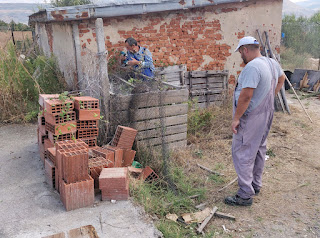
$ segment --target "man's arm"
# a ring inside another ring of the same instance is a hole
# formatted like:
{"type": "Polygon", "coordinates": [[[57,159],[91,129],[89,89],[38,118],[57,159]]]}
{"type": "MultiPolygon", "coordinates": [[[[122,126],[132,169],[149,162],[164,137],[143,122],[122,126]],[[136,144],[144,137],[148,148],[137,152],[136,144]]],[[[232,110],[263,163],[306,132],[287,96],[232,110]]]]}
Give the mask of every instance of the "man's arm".
{"type": "Polygon", "coordinates": [[[232,131],[233,133],[237,134],[237,129],[240,123],[240,119],[243,114],[244,114],[248,107],[252,97],[253,96],[254,88],[243,88],[241,91],[237,104],[237,106],[235,114],[231,125],[232,131]]]}
{"type": "Polygon", "coordinates": [[[144,68],[150,68],[153,72],[155,69],[155,67],[154,66],[151,52],[147,49],[145,49],[144,55],[144,59],[142,60],[141,67],[144,68]]]}
{"type": "Polygon", "coordinates": [[[285,79],[285,74],[282,74],[278,79],[278,83],[275,90],[275,94],[279,94],[278,93],[282,87],[284,83],[285,79]]]}

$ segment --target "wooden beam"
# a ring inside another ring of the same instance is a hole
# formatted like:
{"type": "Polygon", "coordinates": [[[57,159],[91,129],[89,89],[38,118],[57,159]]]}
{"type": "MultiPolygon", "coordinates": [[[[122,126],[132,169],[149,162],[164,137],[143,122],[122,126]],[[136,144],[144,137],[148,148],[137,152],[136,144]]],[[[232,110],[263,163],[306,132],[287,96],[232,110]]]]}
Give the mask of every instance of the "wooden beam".
{"type": "Polygon", "coordinates": [[[205,227],[209,222],[215,213],[218,209],[217,207],[214,207],[211,212],[209,216],[203,221],[197,230],[197,231],[199,234],[202,233],[202,232],[205,227]]]}

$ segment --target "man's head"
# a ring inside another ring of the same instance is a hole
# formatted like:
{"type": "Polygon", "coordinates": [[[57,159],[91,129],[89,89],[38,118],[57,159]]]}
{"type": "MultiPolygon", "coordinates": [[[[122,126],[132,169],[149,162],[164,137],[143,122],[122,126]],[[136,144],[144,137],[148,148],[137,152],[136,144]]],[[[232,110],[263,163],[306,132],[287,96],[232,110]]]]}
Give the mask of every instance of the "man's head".
{"type": "Polygon", "coordinates": [[[249,36],[241,38],[239,42],[239,43],[235,51],[235,52],[239,51],[239,53],[240,53],[244,63],[246,64],[252,60],[257,57],[261,57],[260,51],[260,47],[259,42],[253,37],[249,36]]]}
{"type": "Polygon", "coordinates": [[[134,38],[130,37],[126,39],[125,42],[127,50],[133,53],[135,53],[139,51],[139,47],[136,40],[134,38]]]}

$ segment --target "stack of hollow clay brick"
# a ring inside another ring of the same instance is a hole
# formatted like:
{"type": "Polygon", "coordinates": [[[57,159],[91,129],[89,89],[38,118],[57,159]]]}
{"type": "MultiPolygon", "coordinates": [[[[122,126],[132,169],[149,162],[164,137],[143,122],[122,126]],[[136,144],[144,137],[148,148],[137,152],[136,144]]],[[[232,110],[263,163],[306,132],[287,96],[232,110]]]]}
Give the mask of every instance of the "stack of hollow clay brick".
{"type": "Polygon", "coordinates": [[[80,140],[73,140],[69,141],[60,141],[55,144],[56,154],[56,188],[60,193],[60,198],[65,207],[67,211],[72,210],[79,208],[88,206],[93,205],[94,201],[94,181],[88,173],[88,162],[89,158],[88,149],[88,145],[84,142],[80,140]]]}
{"type": "Polygon", "coordinates": [[[98,129],[98,124],[100,117],[99,100],[91,97],[85,96],[79,97],[74,97],[74,103],[77,119],[77,139],[80,139],[86,142],[90,147],[94,147],[97,145],[98,129]]]}

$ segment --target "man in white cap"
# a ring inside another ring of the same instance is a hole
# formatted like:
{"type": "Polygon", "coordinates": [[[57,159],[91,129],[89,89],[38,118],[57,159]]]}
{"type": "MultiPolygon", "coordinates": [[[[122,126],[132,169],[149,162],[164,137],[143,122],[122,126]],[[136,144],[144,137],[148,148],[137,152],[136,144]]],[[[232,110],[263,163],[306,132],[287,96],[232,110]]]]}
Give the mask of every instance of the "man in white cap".
{"type": "Polygon", "coordinates": [[[233,119],[231,127],[233,133],[232,148],[232,153],[233,161],[238,177],[238,182],[239,188],[236,195],[225,198],[225,203],[229,205],[250,206],[253,201],[252,197],[260,192],[262,184],[262,175],[265,161],[267,137],[272,123],[274,110],[274,97],[280,90],[285,80],[285,76],[281,67],[275,60],[261,56],[259,43],[254,37],[248,36],[241,39],[235,51],[240,53],[243,61],[246,65],[240,74],[238,80],[234,93],[233,108],[233,119]]]}

